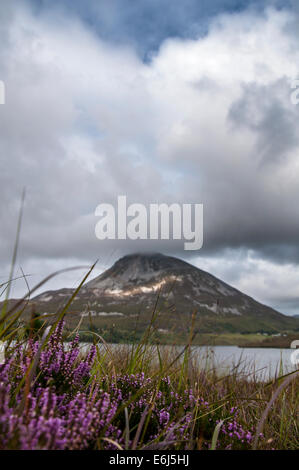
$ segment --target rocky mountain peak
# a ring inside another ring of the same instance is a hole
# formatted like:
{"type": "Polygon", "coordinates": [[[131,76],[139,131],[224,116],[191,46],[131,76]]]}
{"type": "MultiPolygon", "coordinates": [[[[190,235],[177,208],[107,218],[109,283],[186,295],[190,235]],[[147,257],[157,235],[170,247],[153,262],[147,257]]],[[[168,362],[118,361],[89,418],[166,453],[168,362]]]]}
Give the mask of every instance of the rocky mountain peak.
{"type": "MultiPolygon", "coordinates": [[[[158,253],[136,253],[127,255],[119,259],[108,269],[99,276],[86,283],[77,295],[72,304],[72,310],[79,312],[85,312],[87,304],[94,316],[116,315],[135,318],[141,311],[145,316],[156,307],[157,298],[159,301],[159,308],[162,312],[165,324],[173,322],[180,326],[183,318],[195,310],[202,320],[201,328],[205,325],[205,329],[218,327],[229,331],[263,331],[269,329],[285,329],[296,321],[286,317],[273,309],[262,304],[207,272],[200,269],[180,259],[158,253]]],[[[70,289],[62,289],[58,291],[49,291],[36,297],[34,301],[39,303],[42,311],[52,312],[71,294],[70,289]]]]}
{"type": "Polygon", "coordinates": [[[158,253],[137,253],[124,256],[114,263],[112,267],[96,278],[86,284],[86,288],[91,288],[98,287],[99,283],[101,286],[105,280],[114,280],[114,282],[127,283],[133,282],[138,284],[145,281],[148,281],[159,276],[166,276],[172,273],[182,272],[187,269],[196,269],[187,263],[179,259],[158,253]]]}

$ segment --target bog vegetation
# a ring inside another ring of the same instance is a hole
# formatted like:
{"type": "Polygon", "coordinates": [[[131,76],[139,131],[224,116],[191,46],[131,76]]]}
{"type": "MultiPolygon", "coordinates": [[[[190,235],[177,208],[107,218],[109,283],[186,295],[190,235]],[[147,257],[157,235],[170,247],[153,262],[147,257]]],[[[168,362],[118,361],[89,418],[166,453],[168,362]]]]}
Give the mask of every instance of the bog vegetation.
{"type": "Polygon", "coordinates": [[[201,364],[192,355],[193,327],[191,323],[189,343],[177,354],[175,349],[153,346],[151,341],[155,320],[155,310],[148,327],[139,343],[127,347],[122,345],[112,348],[97,333],[89,331],[94,343],[82,349],[80,345],[80,324],[71,332],[64,329],[64,321],[70,305],[94,267],[89,270],[78,287],[62,309],[50,318],[33,315],[29,322],[23,319],[27,299],[48,279],[42,281],[21,300],[12,305],[8,302],[16,255],[15,247],[10,280],[2,286],[5,299],[0,316],[0,340],[4,346],[4,356],[0,362],[0,449],[94,449],[195,449],[199,450],[232,449],[299,449],[298,418],[299,402],[298,389],[299,379],[297,370],[284,376],[282,370],[270,382],[260,381],[254,371],[244,365],[243,370],[238,367],[227,375],[221,375],[211,363],[201,364]]]}
{"type": "Polygon", "coordinates": [[[4,303],[0,323],[0,338],[5,346],[5,356],[0,367],[0,449],[212,449],[295,449],[299,447],[298,416],[299,403],[298,388],[299,378],[296,372],[284,376],[280,374],[269,382],[260,381],[252,370],[244,365],[243,370],[238,367],[227,375],[220,375],[212,363],[200,364],[192,355],[192,326],[190,330],[190,341],[178,355],[175,349],[153,346],[150,340],[154,325],[155,314],[141,341],[130,347],[122,345],[113,348],[95,333],[90,332],[94,343],[80,347],[79,327],[71,333],[64,334],[64,319],[72,298],[49,325],[49,319],[33,316],[30,322],[21,322],[24,300],[10,308],[4,303]]]}

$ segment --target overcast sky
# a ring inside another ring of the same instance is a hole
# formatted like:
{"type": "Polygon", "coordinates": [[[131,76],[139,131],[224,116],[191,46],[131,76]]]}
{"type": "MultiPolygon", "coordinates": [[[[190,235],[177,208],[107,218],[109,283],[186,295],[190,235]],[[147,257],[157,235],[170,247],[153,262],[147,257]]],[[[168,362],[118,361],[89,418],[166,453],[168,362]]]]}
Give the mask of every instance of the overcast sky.
{"type": "MultiPolygon", "coordinates": [[[[27,190],[16,275],[23,269],[31,286],[54,270],[99,260],[95,275],[110,266],[115,259],[129,252],[145,249],[177,255],[210,272],[255,298],[287,314],[299,313],[299,105],[291,104],[291,80],[299,77],[299,9],[296,1],[178,0],[56,0],[0,0],[0,78],[6,85],[6,104],[0,106],[0,248],[1,282],[8,278],[22,188],[27,190]],[[95,236],[95,207],[102,202],[115,203],[118,195],[127,195],[129,203],[171,202],[204,204],[204,247],[198,252],[187,252],[172,242],[149,242],[140,243],[100,242],[95,236]]],[[[47,288],[74,287],[83,274],[82,270],[75,273],[62,274],[48,284],[47,288]]],[[[14,295],[21,295],[25,289],[24,280],[15,282],[14,295]]]]}

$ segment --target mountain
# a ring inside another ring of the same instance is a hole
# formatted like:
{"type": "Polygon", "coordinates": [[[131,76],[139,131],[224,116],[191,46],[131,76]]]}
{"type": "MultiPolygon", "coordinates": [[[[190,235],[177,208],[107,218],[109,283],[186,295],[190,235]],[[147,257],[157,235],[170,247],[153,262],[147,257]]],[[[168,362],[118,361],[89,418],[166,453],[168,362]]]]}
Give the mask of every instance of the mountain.
{"type": "MultiPolygon", "coordinates": [[[[210,274],[180,259],[160,254],[132,254],[119,259],[114,265],[99,276],[85,284],[73,302],[71,308],[73,315],[91,319],[100,328],[112,321],[120,327],[133,328],[137,316],[144,327],[149,321],[153,311],[159,312],[157,321],[160,330],[165,332],[172,328],[180,332],[189,327],[192,313],[196,311],[196,327],[202,332],[237,332],[241,333],[264,332],[273,333],[297,329],[299,325],[298,320],[286,316],[267,306],[260,303],[210,274]]],[[[74,289],[63,289],[56,291],[48,291],[39,295],[33,299],[37,309],[44,312],[54,312],[65,303],[72,293],[74,289]]]]}

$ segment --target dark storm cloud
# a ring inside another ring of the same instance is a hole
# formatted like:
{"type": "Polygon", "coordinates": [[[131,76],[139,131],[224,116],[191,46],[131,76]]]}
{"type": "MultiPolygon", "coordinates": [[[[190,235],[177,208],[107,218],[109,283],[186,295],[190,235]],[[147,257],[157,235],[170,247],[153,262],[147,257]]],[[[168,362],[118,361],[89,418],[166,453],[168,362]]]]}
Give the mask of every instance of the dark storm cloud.
{"type": "Polygon", "coordinates": [[[288,79],[281,79],[277,82],[267,86],[253,84],[245,85],[242,97],[232,104],[229,114],[229,119],[237,126],[245,126],[258,135],[256,150],[256,158],[260,161],[260,165],[282,163],[281,159],[287,159],[290,151],[295,149],[299,144],[298,126],[299,112],[296,106],[290,107],[288,104],[290,92],[290,84],[288,79]]]}
{"type": "MultiPolygon", "coordinates": [[[[129,202],[204,203],[204,245],[197,262],[226,279],[263,299],[259,287],[263,277],[275,275],[291,281],[297,277],[299,221],[298,213],[299,181],[298,163],[299,107],[291,105],[289,82],[299,62],[299,42],[296,34],[288,32],[297,19],[290,12],[272,10],[259,14],[244,8],[254,2],[171,2],[163,5],[169,14],[161,14],[162,2],[137,2],[126,3],[127,8],[120,8],[123,2],[72,2],[72,16],[64,13],[60,2],[50,9],[43,7],[32,12],[24,2],[1,2],[2,16],[0,35],[7,39],[0,44],[0,78],[6,82],[7,98],[5,106],[0,106],[0,180],[1,188],[0,211],[0,254],[3,273],[8,272],[22,186],[26,186],[27,190],[19,260],[28,273],[68,266],[72,263],[91,261],[111,254],[111,261],[129,251],[150,250],[176,253],[194,260],[194,255],[183,250],[183,244],[163,242],[98,242],[94,233],[96,218],[93,211],[100,202],[115,203],[118,195],[126,194],[129,202]],[[213,18],[215,12],[229,12],[238,9],[243,12],[213,18]],[[148,62],[143,60],[144,54],[155,48],[155,53],[148,62]],[[251,250],[256,254],[249,262],[246,255],[251,250]]],[[[296,289],[291,288],[290,297],[296,297],[296,289]]]]}
{"type": "Polygon", "coordinates": [[[238,12],[250,7],[262,12],[265,7],[270,6],[284,7],[291,4],[283,0],[215,0],[211,1],[203,0],[132,0],[128,1],[120,0],[89,0],[82,2],[82,0],[63,1],[47,0],[30,0],[39,11],[54,6],[65,7],[67,12],[77,14],[104,39],[116,43],[134,45],[141,56],[148,59],[151,52],[156,51],[165,39],[173,37],[190,38],[202,36],[207,32],[209,20],[214,16],[223,13],[229,13],[238,12]]]}

